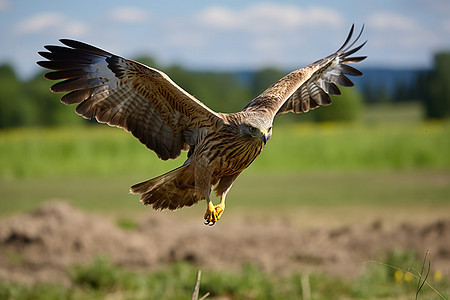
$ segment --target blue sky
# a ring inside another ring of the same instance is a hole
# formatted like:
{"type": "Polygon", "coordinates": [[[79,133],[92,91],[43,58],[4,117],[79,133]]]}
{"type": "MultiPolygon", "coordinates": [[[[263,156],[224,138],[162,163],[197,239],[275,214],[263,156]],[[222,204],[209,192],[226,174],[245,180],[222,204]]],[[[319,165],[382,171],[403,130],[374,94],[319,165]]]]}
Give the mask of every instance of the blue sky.
{"type": "Polygon", "coordinates": [[[385,67],[402,68],[431,67],[434,52],[450,49],[450,0],[390,0],[366,1],[357,0],[295,1],[286,0],[270,1],[235,0],[221,1],[209,0],[151,1],[79,0],[75,1],[47,0],[34,1],[24,0],[0,0],[0,63],[11,62],[23,78],[32,75],[39,69],[35,63],[40,57],[36,54],[47,44],[58,44],[58,38],[71,38],[87,42],[119,55],[131,58],[144,55],[152,56],[161,66],[179,64],[192,69],[229,70],[256,69],[267,66],[273,66],[289,70],[301,67],[329,54],[338,48],[344,40],[352,23],[359,27],[364,23],[366,27],[363,37],[368,43],[361,53],[370,57],[363,64],[367,67],[385,67]]]}

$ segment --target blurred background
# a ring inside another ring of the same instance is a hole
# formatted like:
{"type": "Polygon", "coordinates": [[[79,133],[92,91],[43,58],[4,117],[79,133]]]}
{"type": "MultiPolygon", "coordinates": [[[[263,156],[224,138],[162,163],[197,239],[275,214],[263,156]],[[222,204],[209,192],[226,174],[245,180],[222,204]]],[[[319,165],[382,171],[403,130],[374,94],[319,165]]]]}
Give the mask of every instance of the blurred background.
{"type": "Polygon", "coordinates": [[[328,115],[295,116],[294,121],[349,121],[378,122],[376,114],[382,108],[386,108],[382,115],[392,121],[422,121],[428,119],[443,119],[449,116],[448,84],[450,36],[449,5],[445,0],[423,1],[380,1],[368,5],[350,0],[345,6],[329,1],[322,1],[312,5],[301,1],[283,1],[277,2],[245,1],[214,2],[194,1],[187,3],[178,1],[168,4],[136,1],[125,5],[118,0],[107,3],[44,1],[38,3],[2,0],[0,4],[1,21],[0,72],[2,86],[0,128],[35,126],[55,126],[84,122],[54,100],[60,95],[48,95],[49,83],[42,78],[43,71],[34,63],[42,58],[36,53],[48,44],[57,44],[60,38],[78,39],[125,57],[133,58],[163,70],[184,88],[218,111],[236,111],[281,76],[331,53],[341,45],[353,23],[359,28],[365,23],[366,28],[362,38],[369,41],[361,53],[370,57],[357,66],[365,72],[365,77],[354,79],[357,87],[339,100],[337,106],[353,99],[357,104],[345,109],[348,115],[334,116],[333,108],[320,112],[328,115]]]}
{"type": "MultiPolygon", "coordinates": [[[[353,0],[343,3],[334,1],[144,1],[50,1],[0,0],[0,193],[0,254],[0,278],[0,299],[16,299],[33,295],[39,298],[43,291],[21,285],[23,281],[34,283],[61,277],[73,284],[80,295],[94,297],[83,288],[107,273],[119,274],[109,284],[94,286],[103,292],[131,290],[119,283],[122,278],[115,265],[136,266],[107,249],[97,248],[82,258],[72,253],[64,263],[51,262],[58,271],[54,274],[31,258],[34,254],[67,252],[50,241],[40,250],[29,250],[35,236],[48,234],[48,228],[36,224],[36,209],[46,218],[59,220],[54,230],[76,227],[70,216],[85,213],[92,213],[115,224],[114,230],[132,230],[133,234],[144,233],[149,244],[166,243],[159,254],[133,263],[151,266],[162,260],[167,268],[162,271],[176,278],[171,294],[164,294],[165,286],[161,285],[160,299],[176,299],[192,287],[189,281],[197,266],[208,268],[214,262],[200,259],[201,255],[188,247],[180,248],[175,240],[165,240],[165,235],[214,238],[214,234],[230,234],[229,241],[237,248],[255,244],[251,237],[266,229],[269,249],[281,231],[291,233],[282,240],[289,245],[315,230],[326,231],[313,254],[292,250],[301,266],[293,269],[276,262],[280,252],[242,259],[257,266],[243,269],[233,275],[256,277],[259,283],[238,280],[229,290],[214,290],[228,281],[219,273],[210,273],[205,289],[235,299],[266,299],[258,288],[278,282],[263,271],[283,270],[295,273],[287,290],[295,290],[300,299],[314,299],[314,295],[329,299],[336,294],[352,299],[360,296],[409,295],[415,292],[417,282],[389,267],[378,265],[375,271],[348,282],[348,273],[361,274],[361,262],[373,259],[406,269],[412,265],[419,269],[427,249],[438,263],[433,263],[430,281],[445,295],[449,294],[450,245],[444,243],[450,236],[450,3],[446,0],[382,0],[369,3],[353,0]],[[277,117],[272,138],[261,156],[239,177],[229,195],[226,213],[214,228],[202,228],[203,204],[175,212],[154,212],[138,203],[138,196],[128,195],[129,186],[168,171],[182,164],[186,156],[164,163],[126,132],[77,117],[73,109],[58,102],[61,96],[50,92],[51,82],[43,78],[44,71],[36,65],[45,44],[59,45],[59,38],[76,39],[162,70],[183,88],[217,112],[237,111],[282,76],[332,53],[340,47],[354,22],[357,31],[366,26],[360,41],[369,41],[358,54],[369,58],[355,65],[365,76],[350,79],[356,84],[352,89],[342,88],[342,95],[333,99],[333,105],[300,115],[287,114],[277,117]],[[342,253],[364,249],[354,268],[340,257],[322,257],[315,251],[335,249],[337,243],[347,247],[349,242],[332,240],[343,235],[349,240],[356,240],[378,229],[377,241],[363,239],[342,253]],[[74,263],[86,263],[100,253],[109,257],[67,273],[66,269],[74,263]],[[339,277],[304,277],[304,265],[339,277]],[[90,268],[104,270],[95,279],[85,277],[90,268]],[[179,222],[187,223],[188,232],[176,229],[179,222]],[[342,269],[326,263],[328,259],[340,262],[342,269]],[[10,278],[19,293],[12,298],[10,278]],[[161,231],[146,231],[150,223],[161,231]],[[179,290],[182,280],[187,280],[187,288],[179,290]],[[40,272],[26,276],[31,267],[40,272]],[[244,237],[235,234],[245,227],[244,237]]],[[[152,299],[148,284],[130,289],[147,299],[152,299]]],[[[45,289],[66,299],[68,290],[45,289]]],[[[289,293],[279,299],[297,298],[289,293]]],[[[438,295],[429,287],[430,298],[438,295]]],[[[65,238],[70,232],[59,233],[65,238]]]]}

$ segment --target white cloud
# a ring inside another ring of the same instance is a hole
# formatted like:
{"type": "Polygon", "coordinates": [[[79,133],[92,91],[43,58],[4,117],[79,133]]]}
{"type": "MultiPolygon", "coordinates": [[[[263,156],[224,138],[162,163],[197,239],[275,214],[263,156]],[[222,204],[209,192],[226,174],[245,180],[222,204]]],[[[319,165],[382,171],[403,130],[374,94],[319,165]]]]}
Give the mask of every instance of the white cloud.
{"type": "Polygon", "coordinates": [[[426,24],[421,24],[418,20],[398,14],[390,12],[380,12],[374,14],[368,18],[367,27],[376,32],[374,40],[376,44],[384,47],[388,44],[390,48],[397,47],[409,48],[416,47],[422,47],[425,45],[435,45],[438,41],[436,33],[428,29],[426,24]]]}
{"type": "Polygon", "coordinates": [[[199,13],[196,17],[201,25],[212,26],[215,28],[224,29],[234,29],[238,27],[238,23],[239,21],[238,17],[234,15],[232,11],[229,8],[220,6],[213,6],[215,7],[210,7],[206,9],[199,13]]]}
{"type": "Polygon", "coordinates": [[[345,23],[344,19],[339,12],[325,7],[311,7],[305,11],[304,16],[303,16],[309,26],[318,26],[322,27],[339,26],[343,26],[345,23]]]}
{"type": "Polygon", "coordinates": [[[343,19],[339,13],[328,8],[320,7],[301,8],[297,6],[269,3],[259,3],[247,7],[241,10],[234,10],[230,8],[222,6],[215,6],[206,8],[195,16],[198,23],[202,25],[217,29],[228,30],[234,30],[254,32],[267,32],[267,30],[280,30],[295,29],[301,27],[312,27],[339,26],[343,24],[343,19]]]}
{"type": "Polygon", "coordinates": [[[391,12],[379,12],[370,16],[368,20],[368,25],[375,29],[380,30],[397,30],[408,31],[415,28],[420,27],[414,19],[410,18],[391,12]]]}
{"type": "Polygon", "coordinates": [[[87,31],[87,27],[81,22],[76,20],[72,20],[68,17],[62,14],[54,12],[50,12],[46,13],[41,13],[21,22],[17,25],[15,29],[15,33],[21,35],[31,34],[42,33],[50,31],[56,31],[60,34],[76,37],[83,35],[87,31]]]}
{"type": "Polygon", "coordinates": [[[8,0],[0,0],[0,12],[4,12],[9,11],[12,7],[12,2],[8,0]]]}
{"type": "MultiPolygon", "coordinates": [[[[209,6],[185,19],[183,25],[178,28],[170,27],[172,37],[181,36],[187,42],[184,46],[186,57],[195,52],[197,44],[205,48],[201,51],[209,52],[208,56],[203,56],[199,64],[221,65],[233,68],[246,68],[258,65],[281,65],[285,67],[318,59],[317,53],[328,54],[326,49],[334,50],[333,46],[336,42],[336,47],[345,37],[346,26],[343,16],[337,11],[330,8],[315,6],[305,7],[276,3],[257,3],[241,8],[232,8],[228,6],[209,6]],[[190,40],[196,40],[195,45],[189,44],[190,40]]],[[[175,48],[181,45],[172,43],[175,48]]],[[[190,57],[185,60],[195,59],[190,57]]]]}
{"type": "Polygon", "coordinates": [[[137,7],[117,7],[112,10],[109,14],[109,18],[113,21],[121,23],[143,23],[147,21],[149,17],[149,13],[137,7]]]}
{"type": "Polygon", "coordinates": [[[412,67],[429,65],[433,53],[438,49],[448,47],[448,39],[441,38],[449,34],[445,32],[445,26],[439,26],[440,23],[437,18],[436,22],[431,22],[425,18],[419,18],[413,15],[401,12],[385,11],[380,11],[372,14],[367,19],[368,38],[369,42],[367,46],[369,58],[374,64],[379,63],[385,65],[407,66],[408,65],[412,67]]]}

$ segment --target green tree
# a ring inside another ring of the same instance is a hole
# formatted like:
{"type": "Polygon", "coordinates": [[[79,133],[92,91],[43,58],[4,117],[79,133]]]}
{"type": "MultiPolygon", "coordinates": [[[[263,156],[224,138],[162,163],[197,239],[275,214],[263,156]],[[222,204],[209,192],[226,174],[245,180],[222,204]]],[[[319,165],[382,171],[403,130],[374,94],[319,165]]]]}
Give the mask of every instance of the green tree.
{"type": "Polygon", "coordinates": [[[229,73],[197,72],[188,71],[179,66],[173,66],[165,70],[165,71],[171,78],[174,81],[181,87],[214,110],[221,112],[232,112],[240,110],[249,100],[249,92],[247,87],[238,81],[238,79],[233,74],[229,73]]]}
{"type": "Polygon", "coordinates": [[[310,113],[313,115],[313,119],[318,122],[331,121],[347,121],[345,122],[357,121],[360,119],[362,111],[363,105],[363,98],[360,92],[354,87],[350,88],[340,87],[342,94],[335,96],[331,96],[332,100],[332,105],[325,107],[320,107],[310,113]]]}
{"type": "Polygon", "coordinates": [[[11,66],[7,65],[2,65],[0,68],[0,128],[34,125],[36,122],[36,118],[35,111],[36,107],[32,102],[32,100],[26,92],[24,88],[24,83],[19,80],[11,66]]]}
{"type": "Polygon", "coordinates": [[[426,78],[425,76],[420,76],[420,84],[425,86],[424,95],[422,96],[427,118],[441,119],[450,117],[450,52],[436,54],[434,60],[434,68],[430,75],[426,78]]]}
{"type": "Polygon", "coordinates": [[[52,83],[47,80],[43,77],[43,73],[37,75],[30,80],[26,81],[20,80],[16,75],[11,66],[3,64],[0,68],[0,101],[0,128],[28,126],[52,126],[83,122],[81,118],[74,114],[73,110],[60,103],[61,94],[54,94],[48,89],[52,83]]]}
{"type": "Polygon", "coordinates": [[[32,99],[34,110],[34,117],[35,121],[33,125],[44,126],[54,126],[72,124],[79,124],[83,122],[83,118],[80,117],[73,112],[76,106],[74,105],[68,107],[60,102],[60,98],[64,95],[60,93],[52,93],[50,90],[50,86],[55,82],[51,82],[43,77],[44,73],[40,73],[25,83],[25,91],[28,95],[28,99],[32,99]]]}

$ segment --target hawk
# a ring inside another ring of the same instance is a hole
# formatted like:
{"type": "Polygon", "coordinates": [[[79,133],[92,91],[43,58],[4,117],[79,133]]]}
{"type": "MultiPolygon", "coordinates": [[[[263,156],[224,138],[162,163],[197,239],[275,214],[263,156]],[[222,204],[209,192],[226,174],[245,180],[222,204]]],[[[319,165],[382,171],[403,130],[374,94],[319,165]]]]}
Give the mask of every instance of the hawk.
{"type": "Polygon", "coordinates": [[[70,92],[61,97],[61,102],[68,105],[77,104],[76,113],[87,119],[95,118],[99,122],[122,128],[129,132],[150,149],[162,160],[175,159],[184,151],[188,151],[187,158],[183,165],[163,175],[132,186],[131,193],[141,194],[140,201],[158,210],[168,209],[173,210],[192,205],[206,199],[205,225],[214,225],[224,212],[226,196],[236,178],[257,158],[272,135],[272,123],[276,115],[289,112],[300,113],[331,104],[330,94],[341,94],[337,84],[343,86],[354,86],[347,76],[362,76],[361,72],[348,65],[364,60],[366,56],[351,56],[365,45],[354,46],[363,32],[364,26],[353,42],[354,24],[350,31],[343,45],[334,53],[303,68],[293,71],[276,82],[236,113],[219,113],[212,110],[180,87],[163,72],[132,60],[126,59],[85,43],[68,39],[59,40],[64,46],[47,45],[39,54],[47,60],[36,62],[42,67],[52,70],[44,75],[49,80],[62,80],[50,87],[53,92],[70,92]],[[214,205],[210,198],[212,188],[220,199],[220,204],[214,205]]]}

